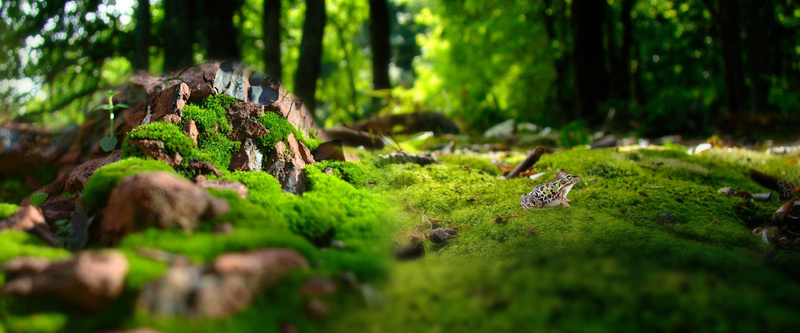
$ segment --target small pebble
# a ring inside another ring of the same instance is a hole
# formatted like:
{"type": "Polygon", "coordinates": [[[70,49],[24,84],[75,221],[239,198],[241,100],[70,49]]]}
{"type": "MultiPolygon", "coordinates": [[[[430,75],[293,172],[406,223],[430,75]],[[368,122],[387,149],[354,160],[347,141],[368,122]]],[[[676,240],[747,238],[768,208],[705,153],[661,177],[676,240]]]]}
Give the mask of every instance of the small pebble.
{"type": "Polygon", "coordinates": [[[771,200],[772,193],[770,192],[766,193],[757,193],[752,195],[752,199],[753,201],[766,202],[771,200]]]}
{"type": "Polygon", "coordinates": [[[735,192],[733,188],[731,187],[724,187],[720,189],[719,188],[718,193],[723,194],[727,196],[733,195],[735,192]]]}

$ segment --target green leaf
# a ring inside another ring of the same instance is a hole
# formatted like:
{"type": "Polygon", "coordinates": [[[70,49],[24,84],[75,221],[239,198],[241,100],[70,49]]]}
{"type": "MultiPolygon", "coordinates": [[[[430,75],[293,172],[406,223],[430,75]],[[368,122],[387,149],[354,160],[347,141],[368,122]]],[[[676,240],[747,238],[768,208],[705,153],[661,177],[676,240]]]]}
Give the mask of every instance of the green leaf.
{"type": "Polygon", "coordinates": [[[48,197],[48,193],[36,193],[31,195],[30,200],[30,204],[33,206],[38,206],[42,204],[48,197]]]}
{"type": "Polygon", "coordinates": [[[68,219],[62,219],[57,221],[56,222],[55,220],[54,225],[59,226],[63,226],[67,224],[68,223],[68,219]]]}
{"type": "Polygon", "coordinates": [[[111,152],[116,147],[117,143],[117,139],[113,136],[108,136],[110,137],[105,137],[101,139],[100,144],[101,148],[106,152],[111,152]]]}

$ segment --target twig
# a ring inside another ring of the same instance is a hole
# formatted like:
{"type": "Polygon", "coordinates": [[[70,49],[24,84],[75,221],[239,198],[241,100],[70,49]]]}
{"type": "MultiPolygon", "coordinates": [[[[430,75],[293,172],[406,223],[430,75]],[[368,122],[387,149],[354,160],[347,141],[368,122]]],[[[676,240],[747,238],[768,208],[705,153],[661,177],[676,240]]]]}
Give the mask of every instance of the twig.
{"type": "Polygon", "coordinates": [[[526,170],[535,164],[540,158],[547,149],[543,146],[537,146],[528,156],[525,160],[524,160],[514,169],[510,173],[505,176],[506,179],[517,177],[522,171],[526,170]]]}

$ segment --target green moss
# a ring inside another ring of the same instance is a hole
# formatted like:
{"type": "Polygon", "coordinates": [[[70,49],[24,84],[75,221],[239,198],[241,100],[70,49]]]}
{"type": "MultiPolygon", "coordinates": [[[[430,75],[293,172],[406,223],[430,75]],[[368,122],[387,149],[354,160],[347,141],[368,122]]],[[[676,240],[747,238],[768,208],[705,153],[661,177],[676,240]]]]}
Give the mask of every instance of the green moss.
{"type": "Polygon", "coordinates": [[[448,155],[439,156],[439,160],[446,163],[454,164],[482,171],[492,175],[500,175],[500,169],[492,163],[490,159],[482,157],[459,154],[452,154],[448,155]]]}
{"type": "Polygon", "coordinates": [[[371,163],[366,165],[360,162],[346,162],[340,161],[326,160],[310,165],[320,171],[323,171],[327,168],[331,168],[335,175],[341,178],[351,184],[358,187],[363,187],[376,182],[379,177],[378,173],[371,163]]]}
{"type": "Polygon", "coordinates": [[[15,231],[6,231],[0,232],[0,263],[5,263],[14,258],[22,256],[28,256],[59,259],[69,257],[69,251],[64,249],[54,248],[46,244],[35,236],[25,232],[15,231]]]}
{"type": "Polygon", "coordinates": [[[204,155],[203,159],[215,165],[219,169],[227,169],[230,163],[232,155],[236,153],[240,149],[241,143],[231,141],[224,135],[219,132],[210,131],[200,134],[199,139],[199,152],[204,155]]]}
{"type": "Polygon", "coordinates": [[[315,151],[322,142],[314,133],[309,133],[309,138],[306,138],[305,135],[291,124],[283,117],[273,112],[266,112],[263,116],[259,116],[258,120],[268,128],[270,132],[267,134],[260,137],[258,141],[259,143],[264,149],[271,150],[278,142],[286,140],[290,133],[294,133],[296,139],[304,145],[311,151],[315,151]]]}
{"type": "MultiPolygon", "coordinates": [[[[62,332],[66,326],[69,319],[69,315],[65,313],[52,312],[48,313],[40,313],[23,316],[10,316],[1,321],[9,332],[29,332],[33,333],[58,332],[62,332]]],[[[0,326],[0,332],[2,332],[2,326],[0,326]]]]}
{"type": "Polygon", "coordinates": [[[20,207],[19,205],[8,203],[0,203],[0,219],[4,219],[9,217],[13,215],[20,207]]]}
{"type": "Polygon", "coordinates": [[[174,173],[173,168],[163,162],[155,160],[148,160],[134,157],[124,159],[120,161],[106,165],[97,170],[89,179],[83,189],[83,198],[90,209],[102,207],[105,203],[112,190],[121,179],[129,175],[146,172],[164,171],[174,173]]]}
{"type": "Polygon", "coordinates": [[[231,133],[232,129],[227,119],[227,110],[239,101],[231,96],[225,95],[213,95],[201,100],[190,104],[185,107],[183,111],[182,121],[182,125],[189,120],[194,120],[200,132],[212,131],[215,127],[219,131],[225,134],[231,133]]]}
{"type": "Polygon", "coordinates": [[[166,153],[178,153],[188,160],[194,158],[196,146],[194,142],[182,132],[178,125],[161,121],[157,121],[149,124],[137,127],[129,132],[123,144],[122,157],[144,157],[142,153],[135,147],[127,143],[130,140],[135,140],[144,139],[163,141],[166,153]]]}

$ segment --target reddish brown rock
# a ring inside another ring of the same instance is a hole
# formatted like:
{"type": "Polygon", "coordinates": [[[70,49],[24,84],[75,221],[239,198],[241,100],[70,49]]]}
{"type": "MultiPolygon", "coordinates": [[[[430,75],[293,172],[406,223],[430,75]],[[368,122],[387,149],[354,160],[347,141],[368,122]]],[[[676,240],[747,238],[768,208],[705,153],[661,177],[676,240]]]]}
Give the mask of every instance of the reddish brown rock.
{"type": "Polygon", "coordinates": [[[88,310],[99,310],[121,294],[124,286],[124,279],[129,267],[125,256],[116,251],[86,251],[78,253],[70,260],[57,262],[51,262],[45,259],[35,258],[17,258],[2,267],[2,270],[13,276],[11,280],[7,281],[0,290],[0,295],[54,295],[64,300],[88,310]]]}
{"type": "Polygon", "coordinates": [[[242,199],[248,199],[248,191],[246,186],[238,182],[222,180],[209,180],[205,178],[205,176],[200,175],[195,178],[193,182],[203,188],[214,188],[220,190],[232,190],[236,192],[242,199]]]}
{"type": "Polygon", "coordinates": [[[165,146],[163,141],[155,140],[142,139],[140,140],[129,140],[128,143],[136,148],[145,156],[150,157],[164,162],[172,166],[180,165],[184,159],[178,152],[168,153],[165,150],[165,146]]]}
{"type": "Polygon", "coordinates": [[[220,318],[241,310],[251,303],[255,295],[272,285],[282,277],[297,269],[309,267],[307,260],[292,249],[264,249],[250,252],[225,254],[218,257],[208,266],[173,265],[162,278],[144,287],[137,302],[138,306],[158,315],[171,315],[175,316],[220,318]]]}
{"type": "Polygon", "coordinates": [[[194,230],[200,218],[209,218],[221,215],[230,210],[227,201],[220,199],[214,198],[203,189],[184,179],[170,173],[160,172],[133,175],[123,178],[110,194],[101,226],[101,242],[107,245],[116,245],[122,237],[130,233],[152,227],[163,229],[178,227],[188,232],[194,230]]]}
{"type": "Polygon", "coordinates": [[[264,114],[264,106],[252,103],[236,103],[228,111],[227,118],[233,129],[228,138],[234,141],[243,141],[247,139],[256,139],[269,133],[269,130],[261,123],[257,119],[257,117],[264,114]]]}
{"type": "Polygon", "coordinates": [[[5,230],[10,230],[25,231],[35,235],[50,245],[56,247],[60,247],[61,243],[46,223],[43,215],[41,211],[38,207],[30,206],[24,206],[24,207],[16,211],[13,216],[3,220],[0,220],[0,231],[5,230]]]}
{"type": "Polygon", "coordinates": [[[194,120],[190,119],[184,125],[183,130],[184,134],[190,138],[194,141],[195,145],[199,144],[198,143],[199,132],[197,128],[196,123],[194,120]]]}
{"type": "Polygon", "coordinates": [[[335,282],[329,278],[324,276],[316,275],[306,279],[301,288],[301,292],[304,296],[315,297],[320,297],[329,295],[333,294],[337,292],[338,288],[335,282]]]}
{"type": "Polygon", "coordinates": [[[133,108],[126,123],[125,132],[139,126],[147,116],[149,109],[151,123],[160,120],[173,123],[180,123],[183,109],[188,101],[191,92],[187,84],[180,82],[172,86],[151,96],[144,102],[133,108]]]}
{"type": "Polygon", "coordinates": [[[74,198],[59,198],[48,199],[39,206],[46,222],[52,222],[64,219],[69,219],[71,212],[75,210],[74,198]]]}
{"type": "Polygon", "coordinates": [[[240,150],[232,156],[230,165],[229,166],[229,170],[234,171],[262,171],[263,155],[257,146],[254,140],[250,139],[246,139],[241,146],[240,150]]]}
{"type": "Polygon", "coordinates": [[[284,192],[296,194],[303,194],[307,184],[305,169],[306,163],[302,157],[298,143],[291,133],[287,139],[288,146],[283,142],[278,142],[268,155],[268,159],[266,163],[266,171],[278,180],[281,185],[284,192]]]}
{"type": "Polygon", "coordinates": [[[83,188],[85,184],[97,169],[105,165],[119,161],[121,157],[121,150],[119,150],[106,157],[96,158],[79,165],[72,170],[66,180],[64,188],[67,192],[74,193],[79,193],[83,188]]]}

